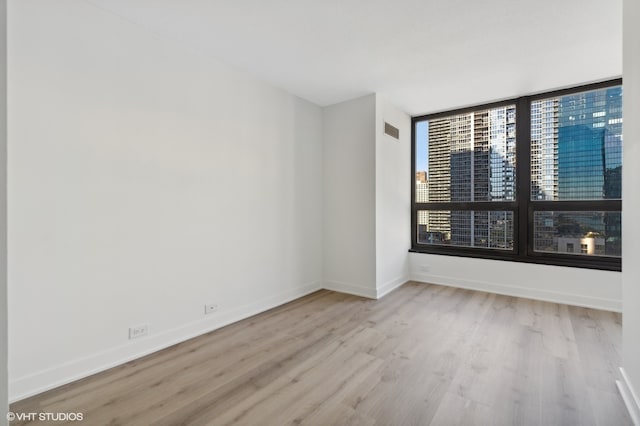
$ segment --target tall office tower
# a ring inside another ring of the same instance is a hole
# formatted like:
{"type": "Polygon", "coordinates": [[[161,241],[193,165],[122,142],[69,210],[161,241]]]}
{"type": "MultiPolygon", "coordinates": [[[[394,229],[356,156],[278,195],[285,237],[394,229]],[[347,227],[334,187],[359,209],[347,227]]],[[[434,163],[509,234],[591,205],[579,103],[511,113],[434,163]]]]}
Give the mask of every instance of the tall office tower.
{"type": "Polygon", "coordinates": [[[598,94],[606,94],[602,91],[595,91],[561,97],[559,102],[558,121],[558,195],[560,200],[591,200],[603,198],[605,162],[604,149],[604,127],[606,123],[606,100],[600,100],[598,94]]]}
{"type": "MultiPolygon", "coordinates": [[[[490,163],[491,159],[490,136],[492,124],[492,114],[494,110],[486,110],[472,113],[473,123],[473,131],[471,136],[473,145],[471,166],[472,168],[472,201],[491,201],[491,172],[490,163]]],[[[485,211],[474,211],[470,213],[465,212],[469,222],[472,225],[470,239],[473,243],[472,246],[484,247],[488,246],[490,237],[489,232],[489,212],[485,211]]]]}
{"type": "MultiPolygon", "coordinates": [[[[559,98],[549,98],[531,102],[531,163],[531,200],[545,200],[552,201],[558,199],[558,120],[559,98]]],[[[536,249],[543,251],[557,251],[557,240],[554,236],[555,232],[554,213],[550,212],[540,212],[535,215],[534,238],[536,249]]]]}
{"type": "MultiPolygon", "coordinates": [[[[451,117],[429,120],[428,139],[428,177],[429,187],[428,200],[431,202],[447,202],[451,200],[451,171],[450,167],[451,163],[451,117]]],[[[442,240],[449,240],[451,231],[450,212],[446,211],[429,211],[429,229],[432,233],[440,235],[442,240]]]]}
{"type": "Polygon", "coordinates": [[[531,109],[531,172],[532,182],[531,195],[533,200],[590,200],[606,198],[620,198],[620,184],[622,133],[622,92],[620,87],[587,92],[555,98],[544,99],[532,102],[531,109]]]}
{"type": "MultiPolygon", "coordinates": [[[[475,172],[474,165],[474,113],[451,116],[450,173],[450,194],[452,202],[461,202],[474,201],[475,172]]],[[[474,240],[473,213],[466,211],[452,211],[450,215],[451,221],[451,244],[458,246],[472,246],[474,240]]]]}
{"type": "Polygon", "coordinates": [[[605,175],[604,179],[603,198],[608,199],[621,199],[622,177],[622,142],[623,138],[622,133],[623,120],[622,111],[622,88],[618,87],[606,91],[606,107],[607,119],[604,128],[605,175]]]}
{"type": "Polygon", "coordinates": [[[531,103],[531,200],[558,200],[558,106],[559,102],[558,98],[549,98],[535,101],[531,103]]]}
{"type": "MultiPolygon", "coordinates": [[[[621,199],[622,179],[622,142],[623,138],[622,93],[622,88],[613,88],[606,91],[606,104],[607,120],[604,128],[605,162],[605,170],[603,194],[603,198],[608,199],[621,199]]],[[[605,214],[604,222],[606,241],[604,254],[617,256],[621,255],[621,214],[605,214]]]]}
{"type": "Polygon", "coordinates": [[[452,133],[451,128],[451,117],[429,120],[428,141],[429,146],[428,157],[428,179],[431,185],[429,196],[429,202],[450,201],[451,194],[450,191],[450,158],[452,133]]]}
{"type": "MultiPolygon", "coordinates": [[[[559,198],[563,200],[594,200],[610,198],[620,198],[621,193],[622,109],[622,87],[610,88],[561,97],[559,109],[558,154],[559,198]]],[[[598,230],[606,235],[619,235],[619,220],[614,220],[602,212],[584,213],[580,218],[581,228],[574,236],[579,237],[587,230],[598,230]]]]}
{"type": "MultiPolygon", "coordinates": [[[[494,108],[488,111],[489,125],[489,161],[488,168],[489,174],[488,201],[511,201],[515,199],[516,185],[516,110],[514,104],[503,107],[494,108]]],[[[513,214],[509,212],[483,212],[485,224],[475,226],[480,229],[486,229],[486,242],[484,246],[496,248],[509,249],[513,247],[513,214]]],[[[476,241],[476,245],[481,245],[482,241],[476,241]]],[[[476,222],[478,219],[478,212],[476,212],[476,222]]]]}
{"type": "MultiPolygon", "coordinates": [[[[515,191],[515,105],[451,116],[443,119],[430,120],[429,127],[429,201],[476,202],[485,201],[514,200],[515,191]]],[[[503,212],[474,211],[463,210],[447,212],[430,212],[430,229],[444,229],[448,221],[451,244],[459,246],[494,247],[507,248],[512,245],[512,218],[503,212]]]]}
{"type": "MultiPolygon", "coordinates": [[[[531,102],[532,113],[531,134],[532,138],[531,167],[532,184],[531,195],[533,200],[596,200],[621,198],[622,136],[622,87],[613,87],[531,102]]],[[[615,238],[620,235],[620,215],[601,212],[568,213],[564,212],[537,212],[535,216],[534,238],[536,250],[570,252],[588,235],[590,239],[607,238],[606,253],[596,245],[595,254],[608,254],[619,255],[620,251],[615,238]]]]}

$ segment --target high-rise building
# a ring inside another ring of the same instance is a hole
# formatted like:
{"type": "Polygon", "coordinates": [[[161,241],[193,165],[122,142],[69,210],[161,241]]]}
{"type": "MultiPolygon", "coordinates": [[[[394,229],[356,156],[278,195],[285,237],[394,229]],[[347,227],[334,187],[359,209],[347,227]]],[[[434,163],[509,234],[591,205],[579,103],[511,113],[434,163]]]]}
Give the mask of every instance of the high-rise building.
{"type": "Polygon", "coordinates": [[[605,189],[615,192],[620,186],[619,176],[612,172],[615,168],[621,166],[622,87],[609,88],[611,89],[585,92],[560,98],[558,112],[558,199],[563,200],[594,200],[613,197],[605,193],[605,189]],[[605,182],[605,178],[612,182],[605,182]],[[605,149],[605,144],[610,145],[605,149]]]}
{"type": "Polygon", "coordinates": [[[532,103],[532,195],[533,199],[556,200],[594,200],[606,198],[620,198],[621,181],[622,139],[622,91],[621,86],[607,89],[586,92],[555,98],[544,99],[532,103]],[[535,197],[537,188],[542,196],[535,197]]]}
{"type": "MultiPolygon", "coordinates": [[[[516,185],[516,113],[515,104],[504,107],[489,109],[489,174],[490,184],[488,190],[488,201],[511,201],[515,199],[516,185]]],[[[509,212],[484,212],[487,232],[487,247],[509,249],[513,247],[513,214],[509,212]]],[[[481,245],[478,240],[475,245],[481,245]]]]}
{"type": "MultiPolygon", "coordinates": [[[[515,195],[515,105],[430,120],[428,135],[429,151],[428,157],[429,202],[464,202],[513,200],[515,195]]],[[[447,236],[451,245],[508,248],[512,242],[512,221],[505,212],[495,212],[460,210],[458,211],[431,211],[429,217],[429,229],[447,236]]]]}
{"type": "Polygon", "coordinates": [[[515,165],[516,160],[515,117],[515,105],[502,108],[494,108],[489,111],[489,144],[490,159],[489,163],[490,171],[490,185],[488,192],[491,201],[510,201],[515,199],[515,165]]]}
{"type": "MultiPolygon", "coordinates": [[[[531,142],[531,175],[532,179],[531,196],[533,200],[596,200],[621,198],[622,145],[622,87],[610,88],[539,100],[532,103],[531,142]]],[[[596,243],[586,254],[620,255],[619,245],[621,228],[619,213],[587,212],[573,214],[569,212],[537,212],[534,218],[534,246],[537,251],[567,252],[574,253],[579,240],[583,246],[587,238],[607,244],[596,243]]]]}
{"type": "MultiPolygon", "coordinates": [[[[559,101],[557,97],[533,101],[531,105],[531,193],[531,200],[545,200],[550,201],[558,199],[558,109],[559,101]]],[[[543,251],[557,251],[557,240],[554,236],[554,212],[537,212],[534,216],[534,238],[537,249],[543,251]]]]}
{"type": "MultiPolygon", "coordinates": [[[[448,116],[447,118],[435,119],[429,121],[428,137],[428,178],[429,186],[428,201],[433,202],[446,202],[451,201],[451,167],[451,120],[448,116]]],[[[428,219],[429,230],[432,234],[429,236],[437,235],[441,241],[448,241],[450,238],[451,224],[449,211],[430,211],[428,219]]]]}
{"type": "Polygon", "coordinates": [[[531,103],[531,200],[556,200],[558,196],[558,98],[552,98],[535,101],[531,103]]]}
{"type": "MultiPolygon", "coordinates": [[[[474,201],[474,158],[473,113],[451,116],[450,121],[450,169],[448,177],[450,181],[450,201],[455,202],[474,201]]],[[[472,246],[475,228],[471,225],[473,213],[467,211],[458,211],[450,211],[451,244],[458,246],[472,246]]]]}

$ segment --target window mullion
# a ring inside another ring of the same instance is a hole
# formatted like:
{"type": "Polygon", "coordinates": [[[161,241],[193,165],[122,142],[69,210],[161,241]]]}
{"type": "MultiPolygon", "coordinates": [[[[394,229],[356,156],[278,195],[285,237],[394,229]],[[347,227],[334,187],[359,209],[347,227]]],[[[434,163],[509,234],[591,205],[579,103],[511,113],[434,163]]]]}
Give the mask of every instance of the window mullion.
{"type": "Polygon", "coordinates": [[[523,97],[518,100],[516,112],[516,196],[517,213],[515,217],[516,223],[513,230],[517,229],[515,247],[519,257],[523,257],[530,253],[532,247],[531,240],[532,235],[529,231],[532,220],[532,215],[529,208],[531,181],[531,173],[530,169],[531,159],[531,140],[530,133],[531,109],[529,97],[523,97]]]}

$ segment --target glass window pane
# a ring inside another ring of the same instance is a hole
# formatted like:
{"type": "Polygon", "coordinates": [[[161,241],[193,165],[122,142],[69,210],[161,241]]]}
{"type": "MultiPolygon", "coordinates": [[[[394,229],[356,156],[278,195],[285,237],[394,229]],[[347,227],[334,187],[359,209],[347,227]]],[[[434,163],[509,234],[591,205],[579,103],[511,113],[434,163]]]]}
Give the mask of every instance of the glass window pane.
{"type": "Polygon", "coordinates": [[[597,211],[584,212],[544,211],[536,211],[534,215],[534,250],[538,252],[565,253],[580,255],[592,255],[616,257],[621,257],[621,213],[597,211]]]}
{"type": "Polygon", "coordinates": [[[584,200],[621,199],[622,140],[622,86],[608,88],[537,100],[531,103],[531,200],[584,200]]]}
{"type": "Polygon", "coordinates": [[[516,164],[515,151],[515,104],[482,110],[419,122],[415,123],[416,163],[416,202],[428,202],[513,201],[515,196],[515,168],[516,164]]]}
{"type": "Polygon", "coordinates": [[[461,211],[423,210],[418,212],[417,219],[417,238],[419,244],[446,245],[462,247],[477,247],[507,250],[513,250],[513,211],[461,211]]]}

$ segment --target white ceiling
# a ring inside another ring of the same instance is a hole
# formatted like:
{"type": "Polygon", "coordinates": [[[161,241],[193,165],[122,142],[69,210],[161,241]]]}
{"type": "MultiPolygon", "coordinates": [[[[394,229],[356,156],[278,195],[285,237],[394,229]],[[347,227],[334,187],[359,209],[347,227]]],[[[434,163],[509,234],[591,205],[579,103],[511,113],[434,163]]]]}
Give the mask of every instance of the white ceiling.
{"type": "Polygon", "coordinates": [[[85,0],[146,28],[162,38],[171,40],[244,70],[263,80],[322,106],[377,92],[413,115],[620,76],[622,69],[622,0],[291,0],[85,0]]]}

